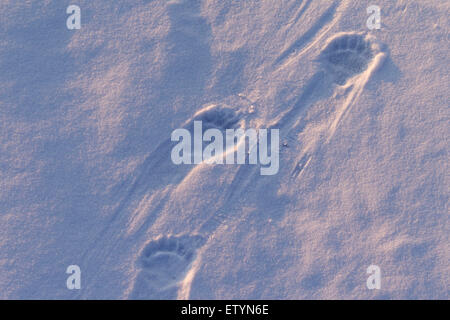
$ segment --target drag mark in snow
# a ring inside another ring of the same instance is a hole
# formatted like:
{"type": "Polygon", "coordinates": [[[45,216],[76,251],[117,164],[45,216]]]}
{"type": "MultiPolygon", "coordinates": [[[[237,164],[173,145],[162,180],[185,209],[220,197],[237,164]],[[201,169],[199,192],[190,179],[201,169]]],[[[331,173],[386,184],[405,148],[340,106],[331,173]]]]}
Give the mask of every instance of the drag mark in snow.
{"type": "Polygon", "coordinates": [[[310,5],[312,1],[313,0],[307,0],[303,1],[298,11],[294,20],[294,24],[296,24],[303,15],[310,5]]]}
{"type": "Polygon", "coordinates": [[[386,53],[382,46],[372,36],[359,33],[340,33],[330,39],[321,54],[321,60],[325,68],[332,77],[334,82],[346,89],[351,89],[344,101],[337,109],[336,115],[330,127],[327,142],[332,137],[339,123],[348,113],[352,105],[356,102],[370,78],[382,65],[386,57],[386,53]]]}
{"type": "Polygon", "coordinates": [[[291,174],[292,179],[293,178],[297,178],[302,172],[304,168],[306,168],[309,163],[311,159],[311,157],[309,154],[305,154],[297,163],[294,169],[291,174]]]}
{"type": "Polygon", "coordinates": [[[274,62],[274,66],[280,66],[284,67],[290,64],[293,59],[301,56],[319,42],[325,35],[336,23],[340,18],[342,13],[347,5],[346,0],[342,3],[335,2],[320,16],[311,28],[310,28],[292,44],[288,48],[284,49],[274,62]]]}
{"type": "Polygon", "coordinates": [[[314,102],[318,99],[319,95],[324,91],[326,76],[325,72],[321,71],[312,76],[305,86],[301,95],[297,98],[292,107],[292,108],[282,114],[269,128],[280,128],[281,132],[285,130],[289,132],[288,136],[290,136],[290,131],[298,120],[303,112],[314,102]]]}
{"type": "Polygon", "coordinates": [[[209,235],[213,234],[216,229],[224,222],[226,221],[230,222],[236,218],[233,211],[233,206],[238,205],[240,198],[245,190],[249,190],[251,186],[256,184],[256,180],[259,179],[258,167],[245,165],[240,165],[240,166],[235,175],[225,194],[222,206],[222,209],[217,212],[208,219],[198,228],[198,232],[202,234],[209,235]]]}

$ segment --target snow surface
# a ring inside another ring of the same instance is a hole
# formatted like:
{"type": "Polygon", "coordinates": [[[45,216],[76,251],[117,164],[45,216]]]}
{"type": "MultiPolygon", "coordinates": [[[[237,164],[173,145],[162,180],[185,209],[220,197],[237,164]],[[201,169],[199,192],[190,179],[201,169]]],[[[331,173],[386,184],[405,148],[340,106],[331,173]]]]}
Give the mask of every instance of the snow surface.
{"type": "Polygon", "coordinates": [[[450,0],[341,0],[247,0],[196,0],[76,1],[81,9],[82,29],[69,31],[66,26],[68,0],[0,0],[0,299],[130,299],[449,299],[449,100],[449,32],[450,0]],[[226,123],[245,128],[280,128],[280,171],[274,176],[261,176],[256,165],[174,165],[170,160],[172,130],[190,125],[199,115],[221,130],[226,123]],[[373,263],[381,268],[381,290],[366,289],[366,268],[373,263]],[[367,30],[367,7],[373,3],[381,7],[381,30],[367,30]],[[66,289],[68,265],[81,266],[81,290],[66,289]]]}

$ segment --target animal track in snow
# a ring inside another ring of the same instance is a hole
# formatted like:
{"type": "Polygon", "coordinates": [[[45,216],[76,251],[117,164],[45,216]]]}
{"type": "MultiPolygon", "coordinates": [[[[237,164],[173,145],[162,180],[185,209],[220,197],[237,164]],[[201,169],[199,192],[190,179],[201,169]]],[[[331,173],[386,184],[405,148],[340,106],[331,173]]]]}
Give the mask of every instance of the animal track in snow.
{"type": "Polygon", "coordinates": [[[196,113],[191,120],[189,120],[187,125],[188,129],[193,129],[193,121],[202,121],[202,125],[204,129],[215,128],[220,130],[231,129],[235,128],[240,127],[241,114],[242,113],[226,105],[222,105],[211,104],[196,113]]]}
{"type": "Polygon", "coordinates": [[[361,34],[353,33],[347,33],[338,35],[330,40],[325,48],[320,54],[321,61],[332,75],[336,83],[340,85],[345,84],[347,80],[357,74],[359,74],[366,70],[375,53],[375,46],[371,43],[369,39],[361,34]]]}
{"type": "Polygon", "coordinates": [[[192,263],[195,259],[197,249],[203,245],[205,241],[203,237],[199,236],[166,237],[164,236],[147,244],[143,250],[139,259],[138,264],[142,269],[136,279],[131,295],[131,299],[172,299],[177,298],[181,283],[185,280],[186,276],[191,268],[192,263]]]}

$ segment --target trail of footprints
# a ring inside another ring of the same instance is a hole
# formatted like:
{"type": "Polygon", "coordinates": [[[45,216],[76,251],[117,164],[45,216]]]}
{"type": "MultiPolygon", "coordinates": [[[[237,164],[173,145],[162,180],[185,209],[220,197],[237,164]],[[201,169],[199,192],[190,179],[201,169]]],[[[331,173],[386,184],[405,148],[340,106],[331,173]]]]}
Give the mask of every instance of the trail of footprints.
{"type": "MultiPolygon", "coordinates": [[[[198,236],[182,235],[184,236],[165,236],[149,242],[142,251],[138,260],[137,265],[140,270],[138,275],[135,280],[130,296],[131,299],[173,299],[177,298],[180,287],[191,267],[197,255],[197,251],[206,241],[206,237],[198,236]]],[[[193,123],[198,120],[202,121],[203,131],[212,128],[216,128],[222,131],[229,128],[237,128],[243,126],[242,122],[243,112],[235,110],[225,104],[223,105],[211,105],[204,108],[195,114],[192,118],[185,122],[184,127],[193,133],[193,123]]],[[[158,166],[163,165],[158,163],[153,164],[150,168],[146,168],[145,172],[154,171],[159,171],[158,166]]],[[[170,149],[165,150],[166,155],[163,157],[170,160],[170,149]]],[[[190,170],[179,172],[184,177],[190,170]]]]}
{"type": "MultiPolygon", "coordinates": [[[[135,280],[130,296],[131,299],[176,299],[178,295],[180,288],[194,261],[197,255],[197,251],[206,241],[207,236],[204,237],[200,236],[182,235],[184,236],[165,236],[149,242],[141,252],[140,256],[137,262],[137,266],[140,270],[135,280]]],[[[233,109],[224,104],[222,105],[211,105],[204,108],[195,114],[192,118],[185,122],[184,127],[193,133],[193,121],[202,120],[203,131],[212,128],[216,128],[222,131],[226,129],[242,127],[243,125],[242,121],[245,112],[233,109]]],[[[148,168],[143,172],[159,171],[159,162],[152,164],[152,168],[148,168]]],[[[163,157],[170,160],[170,149],[164,150],[167,155],[163,157]]],[[[190,170],[179,172],[184,177],[190,170]]],[[[174,170],[179,169],[175,166],[174,170]]]]}
{"type": "MultiPolygon", "coordinates": [[[[188,273],[197,255],[198,249],[203,246],[212,231],[208,229],[207,234],[193,236],[189,235],[179,236],[165,236],[149,242],[142,251],[138,263],[140,270],[133,287],[130,298],[135,299],[176,299],[180,286],[188,273]]],[[[363,35],[354,33],[346,33],[331,38],[320,54],[319,59],[326,72],[337,85],[344,85],[347,80],[364,72],[377,52],[373,50],[372,44],[363,35]]],[[[204,124],[204,129],[217,128],[221,130],[238,127],[244,116],[244,111],[222,106],[212,105],[200,111],[183,126],[192,130],[193,120],[202,120],[204,124]]],[[[313,157],[311,153],[300,155],[291,173],[291,178],[297,178],[307,166],[313,157]]],[[[242,189],[243,185],[237,185],[235,189],[242,189]]],[[[237,174],[244,174],[249,171],[245,170],[237,174]]],[[[241,181],[241,177],[236,176],[235,180],[241,181]]],[[[286,128],[289,132],[296,128],[286,128]]],[[[237,200],[231,197],[228,202],[237,200]]],[[[320,82],[319,86],[328,83],[320,82]]],[[[258,170],[250,174],[257,174],[258,170]]]]}

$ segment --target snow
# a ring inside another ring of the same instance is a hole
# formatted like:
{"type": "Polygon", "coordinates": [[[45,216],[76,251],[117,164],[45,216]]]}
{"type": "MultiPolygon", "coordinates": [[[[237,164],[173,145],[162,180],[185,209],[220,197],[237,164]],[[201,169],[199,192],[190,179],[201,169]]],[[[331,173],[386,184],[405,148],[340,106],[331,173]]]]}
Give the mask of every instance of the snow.
{"type": "Polygon", "coordinates": [[[245,1],[204,0],[76,1],[81,10],[81,30],[66,29],[68,1],[0,1],[0,299],[449,299],[449,291],[449,113],[449,1],[435,0],[363,1],[313,0],[245,1]],[[261,176],[259,165],[175,165],[171,160],[171,133],[178,128],[188,128],[199,117],[222,131],[230,127],[280,129],[280,163],[277,175],[261,176]],[[374,3],[381,8],[381,30],[368,30],[366,9],[374,3]],[[81,270],[81,290],[69,290],[66,285],[68,265],[78,265],[81,270]],[[381,290],[368,290],[366,268],[376,264],[381,270],[381,290]]]}

